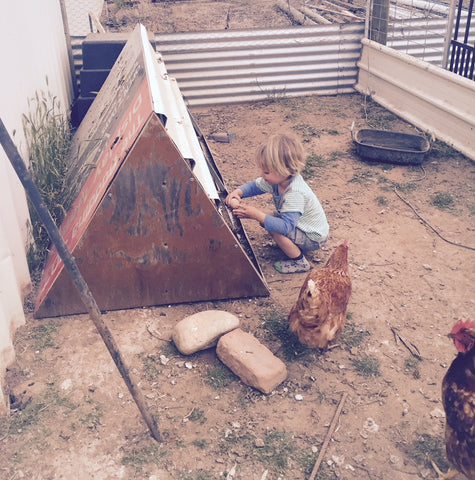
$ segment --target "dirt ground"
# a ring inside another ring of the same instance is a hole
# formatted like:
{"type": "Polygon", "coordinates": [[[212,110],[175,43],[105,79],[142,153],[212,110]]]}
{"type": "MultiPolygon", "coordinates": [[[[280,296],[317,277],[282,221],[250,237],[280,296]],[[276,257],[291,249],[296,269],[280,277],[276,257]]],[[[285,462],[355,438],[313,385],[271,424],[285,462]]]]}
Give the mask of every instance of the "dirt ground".
{"type": "MultiPolygon", "coordinates": [[[[329,351],[290,345],[285,330],[285,320],[306,274],[280,275],[271,264],[281,257],[262,228],[247,220],[243,223],[270,289],[270,297],[175,305],[110,312],[104,315],[129,367],[138,381],[163,436],[163,442],[154,442],[136,406],[91,320],[85,315],[36,320],[28,313],[27,324],[18,330],[15,340],[16,362],[6,374],[12,402],[9,416],[0,419],[0,478],[10,479],[95,479],[202,480],[223,478],[245,480],[307,480],[322,449],[325,455],[315,478],[353,480],[436,479],[431,459],[444,470],[448,469],[443,443],[444,419],[440,390],[442,378],[456,351],[446,335],[457,319],[473,316],[475,301],[473,295],[475,264],[475,163],[436,141],[422,167],[366,163],[357,156],[349,129],[354,120],[357,128],[371,127],[418,133],[414,128],[359,94],[326,97],[284,98],[277,101],[193,110],[193,115],[206,138],[215,133],[234,133],[231,143],[208,142],[228,190],[258,175],[252,159],[255,149],[273,132],[295,132],[303,140],[309,159],[305,175],[325,208],[332,232],[326,247],[309,258],[317,269],[343,239],[348,239],[353,290],[348,309],[348,320],[342,336],[329,351]],[[243,330],[249,331],[288,365],[288,379],[267,396],[243,384],[220,363],[213,348],[184,358],[169,340],[174,324],[190,314],[211,309],[225,310],[239,316],[243,330]],[[330,442],[324,441],[344,392],[347,396],[330,442]]],[[[169,2],[124,6],[123,16],[132,15],[128,10],[154,8],[171,13],[160,21],[182,30],[185,20],[173,17],[177,11],[186,12],[191,30],[204,30],[202,8],[206,7],[207,17],[230,8],[249,19],[248,26],[276,26],[289,21],[270,7],[274,2],[169,2]]],[[[270,208],[268,197],[249,201],[270,208]]]]}

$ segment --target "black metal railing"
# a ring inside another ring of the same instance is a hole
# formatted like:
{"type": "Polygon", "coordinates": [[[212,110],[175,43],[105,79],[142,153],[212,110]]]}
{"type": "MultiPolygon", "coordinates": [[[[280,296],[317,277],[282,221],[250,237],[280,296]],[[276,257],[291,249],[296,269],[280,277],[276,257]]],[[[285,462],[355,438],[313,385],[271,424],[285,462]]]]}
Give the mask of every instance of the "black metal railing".
{"type": "Polygon", "coordinates": [[[450,59],[449,70],[457,74],[473,80],[475,80],[474,74],[475,66],[475,45],[469,45],[469,38],[471,23],[473,15],[474,0],[469,0],[467,14],[467,18],[464,31],[461,25],[462,13],[465,9],[463,0],[459,1],[453,39],[451,41],[451,55],[450,59]],[[459,36],[463,36],[463,40],[459,40],[459,36]]]}

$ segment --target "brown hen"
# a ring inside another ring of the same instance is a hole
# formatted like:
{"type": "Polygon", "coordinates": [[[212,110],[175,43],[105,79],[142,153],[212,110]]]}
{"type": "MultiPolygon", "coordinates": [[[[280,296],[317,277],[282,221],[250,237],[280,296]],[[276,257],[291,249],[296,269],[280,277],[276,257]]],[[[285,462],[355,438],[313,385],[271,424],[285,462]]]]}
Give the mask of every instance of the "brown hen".
{"type": "Polygon", "coordinates": [[[449,336],[453,339],[456,348],[459,353],[450,366],[442,382],[442,399],[446,417],[446,431],[445,436],[447,457],[454,466],[470,480],[475,480],[475,322],[470,320],[459,320],[454,326],[449,336]]]}
{"type": "Polygon", "coordinates": [[[309,272],[301,289],[298,298],[289,315],[290,330],[296,333],[302,343],[312,347],[325,348],[329,342],[338,338],[345,325],[347,306],[351,293],[351,282],[348,263],[348,247],[346,239],[332,254],[323,268],[316,268],[309,272]]]}

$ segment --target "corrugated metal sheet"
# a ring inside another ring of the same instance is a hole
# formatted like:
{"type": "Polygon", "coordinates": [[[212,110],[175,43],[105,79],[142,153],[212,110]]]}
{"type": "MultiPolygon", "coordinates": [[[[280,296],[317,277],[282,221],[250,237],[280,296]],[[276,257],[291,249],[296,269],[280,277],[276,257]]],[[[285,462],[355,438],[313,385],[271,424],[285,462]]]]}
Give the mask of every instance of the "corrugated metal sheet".
{"type": "Polygon", "coordinates": [[[369,95],[380,104],[420,128],[452,146],[475,161],[475,82],[445,70],[436,67],[377,43],[364,38],[362,56],[358,63],[359,69],[359,78],[355,87],[359,92],[369,95]]]}
{"type": "Polygon", "coordinates": [[[195,32],[176,34],[156,35],[157,49],[162,55],[170,75],[176,78],[184,98],[191,106],[219,104],[257,100],[287,95],[291,96],[313,94],[327,95],[352,92],[357,73],[356,63],[360,55],[360,41],[364,34],[364,23],[341,24],[277,29],[212,32],[195,32]]]}
{"type": "MultiPolygon", "coordinates": [[[[313,94],[325,95],[352,92],[357,74],[356,63],[360,55],[360,41],[364,34],[364,23],[342,24],[278,29],[207,32],[191,32],[176,34],[156,34],[157,50],[164,60],[169,75],[176,79],[184,98],[190,106],[215,105],[264,99],[287,95],[291,96],[313,94]]],[[[81,43],[84,37],[72,37],[74,63],[78,74],[82,65],[81,43]]]]}
{"type": "MultiPolygon", "coordinates": [[[[162,57],[170,76],[175,78],[184,97],[190,106],[200,106],[259,100],[287,95],[294,96],[311,94],[326,95],[352,92],[357,76],[357,62],[361,53],[361,40],[364,35],[364,23],[346,23],[273,29],[155,34],[157,50],[162,57]]],[[[435,65],[441,66],[446,28],[446,18],[419,19],[391,21],[388,46],[435,65]]],[[[81,45],[84,37],[72,37],[72,43],[74,59],[77,75],[82,65],[82,54],[81,45]]]]}

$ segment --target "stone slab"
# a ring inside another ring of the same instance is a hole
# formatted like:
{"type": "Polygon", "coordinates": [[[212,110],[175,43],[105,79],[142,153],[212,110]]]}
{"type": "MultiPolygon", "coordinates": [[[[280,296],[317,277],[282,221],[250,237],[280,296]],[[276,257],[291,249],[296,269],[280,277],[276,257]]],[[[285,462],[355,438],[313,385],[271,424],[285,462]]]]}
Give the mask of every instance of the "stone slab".
{"type": "Polygon", "coordinates": [[[264,345],[259,342],[252,334],[245,332],[242,329],[238,328],[220,337],[217,346],[217,352],[218,358],[240,378],[244,383],[257,389],[266,394],[271,392],[281,383],[287,378],[287,370],[285,364],[277,357],[264,345]]]}

